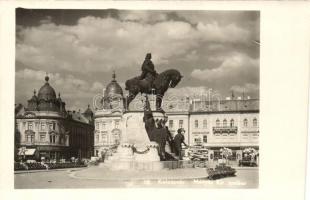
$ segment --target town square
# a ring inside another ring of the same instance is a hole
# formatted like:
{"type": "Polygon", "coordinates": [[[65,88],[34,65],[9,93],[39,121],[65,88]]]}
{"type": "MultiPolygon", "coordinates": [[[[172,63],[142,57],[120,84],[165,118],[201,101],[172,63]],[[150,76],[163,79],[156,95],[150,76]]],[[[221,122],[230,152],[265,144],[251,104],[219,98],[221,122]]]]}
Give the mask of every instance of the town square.
{"type": "Polygon", "coordinates": [[[16,67],[15,112],[14,183],[16,189],[57,188],[185,187],[190,188],[259,188],[259,168],[260,164],[259,143],[260,102],[259,97],[259,61],[260,51],[259,30],[260,12],[253,11],[167,11],[97,10],[60,10],[28,9],[18,8],[16,12],[16,67]]]}

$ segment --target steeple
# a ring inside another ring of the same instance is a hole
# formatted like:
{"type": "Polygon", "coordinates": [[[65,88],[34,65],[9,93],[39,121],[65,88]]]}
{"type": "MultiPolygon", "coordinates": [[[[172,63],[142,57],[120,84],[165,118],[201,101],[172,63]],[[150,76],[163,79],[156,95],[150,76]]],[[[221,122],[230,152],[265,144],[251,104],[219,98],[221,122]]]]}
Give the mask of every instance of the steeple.
{"type": "Polygon", "coordinates": [[[112,81],[115,82],[116,82],[116,75],[114,70],[112,76],[112,81]]]}

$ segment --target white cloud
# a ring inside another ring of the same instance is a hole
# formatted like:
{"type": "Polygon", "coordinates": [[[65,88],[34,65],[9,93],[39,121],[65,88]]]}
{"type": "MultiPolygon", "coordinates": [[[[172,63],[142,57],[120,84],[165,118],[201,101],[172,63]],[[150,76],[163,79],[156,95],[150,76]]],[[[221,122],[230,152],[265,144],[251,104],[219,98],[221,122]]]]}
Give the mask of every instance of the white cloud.
{"type": "Polygon", "coordinates": [[[167,20],[168,17],[166,13],[153,12],[145,11],[123,11],[119,13],[119,18],[120,16],[121,20],[135,21],[144,22],[142,23],[158,22],[167,20]]]}
{"type": "MultiPolygon", "coordinates": [[[[57,95],[60,91],[62,99],[66,102],[67,109],[82,109],[86,108],[87,104],[91,104],[93,98],[96,93],[101,93],[104,86],[99,82],[89,82],[78,78],[72,75],[61,75],[58,73],[49,73],[49,83],[54,89],[57,95]]],[[[46,76],[46,72],[39,70],[34,70],[25,68],[27,69],[20,70],[16,72],[16,78],[18,82],[16,85],[16,93],[20,96],[26,99],[30,99],[33,94],[31,93],[35,88],[38,93],[40,88],[45,82],[44,77],[46,76]]],[[[23,102],[17,102],[20,103],[25,103],[23,102]]]]}
{"type": "Polygon", "coordinates": [[[200,22],[197,25],[197,29],[202,33],[200,34],[205,34],[206,36],[204,39],[208,41],[229,42],[243,42],[247,41],[250,35],[248,31],[239,27],[234,24],[230,24],[225,26],[221,26],[216,22],[214,22],[207,24],[200,22]]]}
{"type": "Polygon", "coordinates": [[[169,88],[169,89],[165,95],[166,98],[181,97],[179,96],[187,97],[185,96],[192,97],[205,95],[209,93],[209,88],[202,86],[196,86],[198,87],[192,86],[186,86],[188,87],[173,88],[169,88]]]}
{"type": "Polygon", "coordinates": [[[235,91],[239,93],[253,93],[258,91],[259,89],[259,85],[257,84],[247,83],[241,86],[239,85],[233,85],[231,88],[231,90],[235,91]]]}
{"type": "MultiPolygon", "coordinates": [[[[28,27],[20,28],[18,42],[16,46],[16,59],[24,64],[37,69],[43,69],[54,68],[57,70],[78,71],[82,71],[86,69],[90,71],[109,71],[113,68],[126,68],[134,66],[140,66],[146,52],[152,52],[154,61],[158,65],[163,63],[167,64],[172,57],[177,56],[182,56],[190,53],[194,49],[199,47],[203,41],[231,42],[240,41],[244,41],[247,37],[248,32],[232,24],[222,26],[216,23],[207,24],[200,22],[195,28],[186,22],[180,21],[162,21],[152,24],[141,23],[138,21],[122,21],[112,18],[98,18],[89,16],[79,19],[77,25],[56,25],[52,23],[46,23],[36,27],[28,27]]],[[[143,18],[145,13],[142,12],[139,16],[134,13],[125,13],[124,19],[138,18],[143,18]]],[[[153,14],[148,16],[153,19],[158,18],[162,20],[166,19],[165,14],[153,14]]]]}
{"type": "Polygon", "coordinates": [[[209,68],[203,70],[199,69],[196,69],[192,71],[191,76],[197,79],[202,80],[212,81],[219,80],[223,80],[226,78],[232,79],[237,77],[241,78],[243,77],[239,75],[246,74],[251,74],[256,76],[259,65],[259,63],[257,59],[250,58],[250,57],[244,54],[238,53],[234,53],[233,55],[229,55],[225,57],[220,56],[219,60],[223,60],[223,61],[219,67],[209,69],[209,68]]]}

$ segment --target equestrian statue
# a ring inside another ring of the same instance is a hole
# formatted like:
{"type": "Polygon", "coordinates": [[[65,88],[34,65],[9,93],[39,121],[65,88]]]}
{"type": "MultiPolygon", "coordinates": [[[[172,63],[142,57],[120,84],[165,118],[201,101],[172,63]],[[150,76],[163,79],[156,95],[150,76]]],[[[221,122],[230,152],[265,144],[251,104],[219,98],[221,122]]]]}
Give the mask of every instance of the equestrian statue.
{"type": "Polygon", "coordinates": [[[163,97],[165,93],[169,87],[174,88],[180,81],[183,77],[178,70],[173,69],[169,69],[159,74],[156,71],[154,65],[151,60],[151,53],[148,53],[146,56],[141,68],[142,72],[140,76],[130,79],[125,82],[125,89],[129,91],[129,94],[126,99],[126,109],[128,110],[130,102],[135,98],[137,94],[141,93],[142,94],[152,94],[156,95],[156,110],[162,110],[161,106],[163,97]]]}

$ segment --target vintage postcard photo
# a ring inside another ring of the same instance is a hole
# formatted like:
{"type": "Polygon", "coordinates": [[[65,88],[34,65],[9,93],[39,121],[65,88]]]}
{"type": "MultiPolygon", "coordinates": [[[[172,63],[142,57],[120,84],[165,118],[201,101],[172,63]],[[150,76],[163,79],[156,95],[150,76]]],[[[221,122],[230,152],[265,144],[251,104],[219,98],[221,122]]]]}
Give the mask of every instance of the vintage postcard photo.
{"type": "Polygon", "coordinates": [[[132,10],[110,9],[87,10],[79,9],[34,9],[16,8],[15,104],[14,175],[16,189],[57,188],[155,187],[240,188],[259,188],[260,149],[259,139],[260,131],[260,11],[200,10],[132,10]]]}

